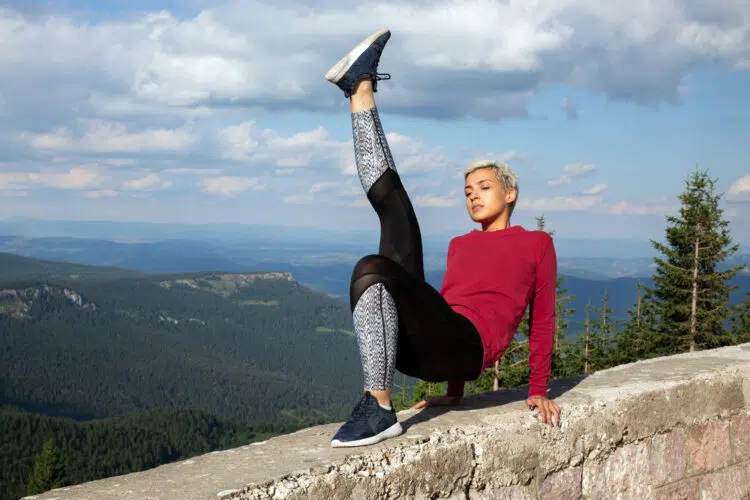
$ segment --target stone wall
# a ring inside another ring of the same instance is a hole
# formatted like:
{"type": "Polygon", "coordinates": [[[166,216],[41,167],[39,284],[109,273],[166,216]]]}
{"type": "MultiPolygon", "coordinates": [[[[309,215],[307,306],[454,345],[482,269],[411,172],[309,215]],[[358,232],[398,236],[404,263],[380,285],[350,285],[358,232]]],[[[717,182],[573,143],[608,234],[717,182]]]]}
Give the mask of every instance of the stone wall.
{"type": "Polygon", "coordinates": [[[40,499],[176,498],[265,499],[342,498],[613,499],[750,499],[750,344],[641,362],[600,372],[586,378],[554,382],[551,394],[563,409],[563,423],[558,429],[545,426],[526,408],[524,391],[503,391],[474,397],[458,408],[402,412],[399,417],[407,432],[402,436],[371,447],[347,450],[333,449],[328,445],[337,425],[320,426],[233,450],[216,452],[148,471],[56,490],[36,497],[40,499]]]}

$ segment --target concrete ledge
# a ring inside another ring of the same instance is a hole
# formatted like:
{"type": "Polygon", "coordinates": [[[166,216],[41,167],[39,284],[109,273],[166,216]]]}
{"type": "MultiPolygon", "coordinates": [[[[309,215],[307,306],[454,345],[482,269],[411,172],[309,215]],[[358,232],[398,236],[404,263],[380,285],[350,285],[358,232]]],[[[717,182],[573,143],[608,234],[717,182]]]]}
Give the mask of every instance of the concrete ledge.
{"type": "Polygon", "coordinates": [[[460,408],[401,412],[399,417],[406,430],[404,436],[370,447],[345,450],[330,448],[329,441],[339,424],[315,427],[237,449],[216,452],[146,471],[59,489],[27,499],[206,499],[363,498],[629,498],[746,498],[750,491],[750,344],[644,361],[607,370],[585,378],[556,381],[551,392],[564,411],[561,428],[547,428],[525,405],[525,391],[503,391],[472,397],[460,408]]]}

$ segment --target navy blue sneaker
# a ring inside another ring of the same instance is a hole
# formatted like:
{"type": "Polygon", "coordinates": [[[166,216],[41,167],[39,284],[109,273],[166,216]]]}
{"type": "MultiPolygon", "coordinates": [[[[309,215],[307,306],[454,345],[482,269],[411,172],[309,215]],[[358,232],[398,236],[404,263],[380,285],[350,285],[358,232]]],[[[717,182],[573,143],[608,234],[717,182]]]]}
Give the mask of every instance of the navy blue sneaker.
{"type": "Polygon", "coordinates": [[[349,447],[369,445],[379,442],[385,439],[398,436],[403,432],[402,428],[396,417],[396,413],[394,409],[387,410],[381,407],[375,398],[368,391],[354,408],[349,419],[336,433],[331,443],[332,447],[349,447]]]}
{"type": "Polygon", "coordinates": [[[390,79],[390,75],[377,72],[379,61],[383,50],[391,35],[389,29],[382,29],[372,34],[360,43],[330,69],[325,76],[327,80],[337,85],[344,93],[346,98],[350,97],[359,81],[366,78],[371,78],[373,86],[373,91],[377,92],[377,81],[390,79]]]}

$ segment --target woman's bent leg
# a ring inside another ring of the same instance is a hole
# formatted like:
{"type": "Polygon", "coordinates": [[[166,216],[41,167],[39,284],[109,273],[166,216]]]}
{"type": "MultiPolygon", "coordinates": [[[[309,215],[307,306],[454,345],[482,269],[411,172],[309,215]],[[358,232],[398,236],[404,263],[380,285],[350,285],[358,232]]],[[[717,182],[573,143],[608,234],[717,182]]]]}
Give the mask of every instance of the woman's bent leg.
{"type": "Polygon", "coordinates": [[[364,328],[357,330],[358,340],[362,354],[366,383],[374,386],[391,381],[395,370],[427,381],[474,380],[481,374],[483,358],[483,345],[474,325],[465,317],[455,312],[437,291],[428,284],[415,278],[396,262],[379,255],[372,255],[364,258],[355,266],[350,291],[350,300],[356,304],[364,302],[370,294],[373,300],[377,300],[381,291],[385,291],[392,301],[384,315],[368,319],[364,328]],[[378,325],[386,322],[398,322],[398,331],[396,351],[380,348],[383,329],[379,329],[378,325]],[[389,363],[379,364],[382,359],[388,359],[389,363]]]}

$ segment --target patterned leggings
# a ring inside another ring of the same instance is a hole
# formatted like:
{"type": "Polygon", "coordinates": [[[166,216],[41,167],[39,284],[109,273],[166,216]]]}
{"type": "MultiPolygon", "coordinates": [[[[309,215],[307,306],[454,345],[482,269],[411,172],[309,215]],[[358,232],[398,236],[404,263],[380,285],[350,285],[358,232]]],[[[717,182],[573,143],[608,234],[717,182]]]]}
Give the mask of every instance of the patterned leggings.
{"type": "Polygon", "coordinates": [[[468,319],[452,310],[439,293],[425,281],[421,235],[416,215],[396,169],[377,111],[373,109],[352,113],[355,156],[359,177],[368,199],[378,215],[381,227],[379,253],[362,258],[354,268],[350,290],[350,302],[363,366],[365,390],[391,390],[395,368],[407,375],[429,381],[474,380],[480,375],[483,356],[481,340],[474,326],[468,319]]]}

